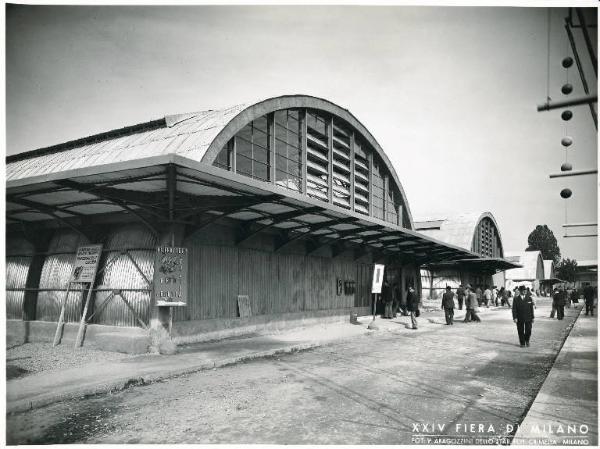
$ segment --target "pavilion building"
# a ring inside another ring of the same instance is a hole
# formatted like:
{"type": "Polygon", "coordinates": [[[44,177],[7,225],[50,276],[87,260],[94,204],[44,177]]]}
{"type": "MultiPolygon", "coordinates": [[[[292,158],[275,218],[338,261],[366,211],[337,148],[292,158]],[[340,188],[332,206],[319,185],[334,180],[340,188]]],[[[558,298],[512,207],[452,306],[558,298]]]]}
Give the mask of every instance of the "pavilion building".
{"type": "Polygon", "coordinates": [[[44,148],[6,157],[6,296],[7,332],[27,341],[52,340],[63,301],[65,305],[64,341],[73,338],[84,307],[85,288],[75,284],[66,296],[76,251],[83,243],[104,245],[87,315],[86,345],[118,340],[117,349],[126,351],[132,337],[145,343],[152,329],[168,329],[177,343],[203,341],[222,336],[265,331],[318,321],[347,319],[350,313],[368,314],[371,306],[371,280],[373,263],[384,263],[386,278],[404,291],[410,285],[421,290],[420,265],[455,263],[481,267],[485,274],[498,267],[488,263],[502,257],[501,241],[492,217],[475,226],[483,237],[472,246],[417,232],[407,199],[394,167],[374,137],[350,112],[326,100],[302,95],[288,95],[223,109],[174,115],[44,148]],[[184,307],[161,307],[153,293],[154,256],[158,245],[187,248],[189,258],[184,307]]]}
{"type": "Polygon", "coordinates": [[[465,249],[480,255],[478,259],[467,258],[462,260],[442,261],[430,261],[422,265],[420,273],[424,299],[436,299],[440,297],[447,285],[454,289],[461,285],[470,285],[474,288],[479,285],[483,290],[487,286],[491,287],[495,284],[498,288],[504,284],[502,272],[508,268],[519,266],[505,260],[502,240],[499,227],[493,215],[489,212],[465,213],[453,216],[421,219],[415,221],[415,229],[425,235],[465,249]],[[497,280],[492,277],[497,275],[497,280]]]}

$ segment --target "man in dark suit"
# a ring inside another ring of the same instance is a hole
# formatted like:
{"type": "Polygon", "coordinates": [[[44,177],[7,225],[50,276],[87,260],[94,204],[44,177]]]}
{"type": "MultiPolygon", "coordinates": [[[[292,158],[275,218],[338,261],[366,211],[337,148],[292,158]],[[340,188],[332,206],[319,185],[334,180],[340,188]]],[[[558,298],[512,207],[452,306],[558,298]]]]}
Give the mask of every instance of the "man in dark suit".
{"type": "Polygon", "coordinates": [[[453,325],[454,307],[454,294],[451,290],[451,286],[446,286],[446,292],[443,294],[441,307],[445,313],[446,325],[453,325]]]}
{"type": "Polygon", "coordinates": [[[564,310],[566,302],[567,293],[562,286],[560,287],[557,293],[553,298],[553,305],[556,309],[557,315],[557,320],[562,320],[564,317],[564,310]]]}
{"type": "Polygon", "coordinates": [[[586,317],[590,312],[592,317],[593,315],[594,317],[594,299],[596,295],[596,293],[594,289],[591,285],[586,285],[586,286],[583,291],[584,299],[585,297],[586,313],[586,317]]]}
{"type": "Polygon", "coordinates": [[[409,286],[408,292],[406,296],[406,303],[407,309],[410,313],[412,329],[416,330],[418,325],[416,317],[418,313],[419,299],[413,287],[409,286]]]}
{"type": "Polygon", "coordinates": [[[520,286],[518,292],[513,300],[512,311],[513,319],[517,326],[518,334],[521,347],[530,346],[529,342],[531,334],[532,326],[534,319],[534,307],[531,297],[525,297],[526,288],[524,286],[520,286]]]}

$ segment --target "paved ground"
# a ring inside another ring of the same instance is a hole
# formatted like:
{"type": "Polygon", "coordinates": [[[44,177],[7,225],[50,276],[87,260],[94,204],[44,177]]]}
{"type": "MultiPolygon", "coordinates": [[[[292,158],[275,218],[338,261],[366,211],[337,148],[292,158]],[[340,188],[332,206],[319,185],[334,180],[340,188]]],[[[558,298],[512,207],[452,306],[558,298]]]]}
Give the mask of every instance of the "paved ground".
{"type": "Polygon", "coordinates": [[[598,380],[597,375],[598,363],[597,328],[598,324],[597,317],[587,317],[583,312],[575,324],[542,388],[515,436],[514,444],[563,445],[598,445],[598,380]]]}
{"type": "MultiPolygon", "coordinates": [[[[406,329],[407,319],[377,320],[382,330],[365,334],[365,324],[353,327],[359,335],[326,347],[189,374],[149,385],[138,386],[112,394],[55,403],[29,412],[12,414],[7,417],[7,440],[9,444],[46,443],[215,443],[388,444],[435,443],[436,435],[444,435],[450,443],[479,443],[475,439],[493,436],[510,436],[523,417],[546,377],[578,310],[568,308],[565,321],[549,320],[549,301],[539,300],[531,348],[519,348],[509,309],[486,310],[482,313],[483,323],[441,325],[440,313],[424,313],[418,331],[406,329]]],[[[168,358],[176,362],[197,356],[196,351],[168,358]]],[[[246,339],[246,347],[251,346],[252,339],[246,339]]],[[[100,369],[95,376],[103,377],[100,369]]]]}

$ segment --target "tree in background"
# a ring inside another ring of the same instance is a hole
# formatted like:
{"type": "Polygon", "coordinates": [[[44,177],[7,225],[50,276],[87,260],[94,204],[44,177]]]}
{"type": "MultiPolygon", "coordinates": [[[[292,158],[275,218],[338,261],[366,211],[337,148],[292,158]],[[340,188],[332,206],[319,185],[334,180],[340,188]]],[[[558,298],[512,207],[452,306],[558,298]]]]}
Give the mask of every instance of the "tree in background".
{"type": "Polygon", "coordinates": [[[541,251],[542,257],[545,260],[553,260],[555,264],[559,263],[561,255],[560,250],[553,232],[549,229],[547,225],[537,225],[535,229],[528,235],[528,246],[526,251],[533,251],[537,250],[541,251]]]}
{"type": "Polygon", "coordinates": [[[566,258],[561,260],[555,267],[556,275],[559,279],[564,280],[570,282],[574,282],[576,274],[577,261],[573,259],[566,258]]]}

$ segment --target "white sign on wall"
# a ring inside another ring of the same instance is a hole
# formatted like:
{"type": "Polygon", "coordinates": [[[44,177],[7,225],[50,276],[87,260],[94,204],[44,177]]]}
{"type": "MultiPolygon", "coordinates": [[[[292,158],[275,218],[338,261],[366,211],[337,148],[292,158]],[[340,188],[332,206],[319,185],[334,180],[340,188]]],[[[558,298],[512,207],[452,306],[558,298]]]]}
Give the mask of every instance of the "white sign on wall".
{"type": "Polygon", "coordinates": [[[102,245],[88,245],[78,247],[73,268],[69,282],[89,283],[93,283],[95,278],[97,268],[102,251],[102,245]]]}
{"type": "Polygon", "coordinates": [[[380,295],[382,286],[384,274],[384,265],[380,264],[375,264],[374,266],[372,286],[372,293],[376,293],[380,295]]]}

